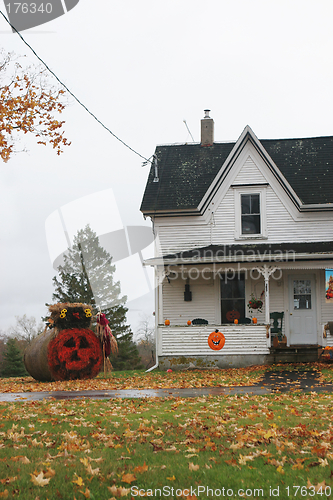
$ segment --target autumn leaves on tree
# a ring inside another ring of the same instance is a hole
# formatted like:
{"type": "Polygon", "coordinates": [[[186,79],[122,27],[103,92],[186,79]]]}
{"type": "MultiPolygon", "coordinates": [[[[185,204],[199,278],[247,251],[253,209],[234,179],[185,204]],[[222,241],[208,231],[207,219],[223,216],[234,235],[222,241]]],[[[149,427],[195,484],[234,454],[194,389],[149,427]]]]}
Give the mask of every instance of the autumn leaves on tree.
{"type": "Polygon", "coordinates": [[[1,51],[0,56],[0,155],[4,162],[7,162],[15,151],[14,147],[19,137],[18,132],[35,136],[38,144],[51,144],[56,151],[58,155],[63,151],[63,147],[70,144],[64,136],[63,125],[65,121],[60,121],[55,117],[65,109],[65,102],[62,103],[64,91],[52,85],[48,77],[46,70],[34,67],[28,67],[24,68],[19,64],[18,59],[14,54],[1,51]]]}

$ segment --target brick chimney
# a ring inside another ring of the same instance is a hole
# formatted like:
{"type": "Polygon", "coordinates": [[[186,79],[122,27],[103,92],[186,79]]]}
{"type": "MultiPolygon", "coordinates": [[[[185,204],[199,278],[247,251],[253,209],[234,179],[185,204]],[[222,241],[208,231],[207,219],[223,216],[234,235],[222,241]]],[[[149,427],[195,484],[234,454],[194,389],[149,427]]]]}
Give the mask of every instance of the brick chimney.
{"type": "Polygon", "coordinates": [[[206,109],[205,111],[204,109],[205,114],[204,118],[201,121],[201,146],[209,146],[213,145],[214,139],[214,121],[209,115],[210,110],[206,109]]]}

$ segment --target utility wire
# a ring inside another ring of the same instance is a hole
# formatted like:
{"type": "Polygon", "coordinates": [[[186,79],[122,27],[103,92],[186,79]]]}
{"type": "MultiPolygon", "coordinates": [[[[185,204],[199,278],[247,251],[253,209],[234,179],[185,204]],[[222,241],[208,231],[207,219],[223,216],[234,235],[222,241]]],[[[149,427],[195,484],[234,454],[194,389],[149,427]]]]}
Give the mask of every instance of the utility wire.
{"type": "Polygon", "coordinates": [[[41,58],[16,29],[10,22],[0,9],[0,13],[9,25],[18,35],[24,43],[33,53],[36,57],[55,78],[66,90],[75,100],[78,104],[86,110],[96,121],[116,139],[120,142],[126,147],[144,160],[146,164],[151,162],[150,158],[148,159],[132,148],[116,135],[87,108],[71,91],[58,77],[50,68],[41,58]]]}

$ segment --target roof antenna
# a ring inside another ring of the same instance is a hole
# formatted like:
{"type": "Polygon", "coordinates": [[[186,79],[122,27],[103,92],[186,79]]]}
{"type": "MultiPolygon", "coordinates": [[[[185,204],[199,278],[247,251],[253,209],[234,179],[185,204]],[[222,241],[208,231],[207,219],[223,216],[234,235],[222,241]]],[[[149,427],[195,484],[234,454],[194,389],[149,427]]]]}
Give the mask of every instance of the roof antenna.
{"type": "Polygon", "coordinates": [[[153,182],[159,182],[158,172],[158,168],[157,159],[156,155],[154,155],[154,164],[155,172],[155,176],[153,180],[153,182]]]}
{"type": "Polygon", "coordinates": [[[195,142],[190,130],[189,129],[189,128],[185,119],[183,121],[187,129],[189,134],[190,134],[191,137],[193,142],[195,142]]]}

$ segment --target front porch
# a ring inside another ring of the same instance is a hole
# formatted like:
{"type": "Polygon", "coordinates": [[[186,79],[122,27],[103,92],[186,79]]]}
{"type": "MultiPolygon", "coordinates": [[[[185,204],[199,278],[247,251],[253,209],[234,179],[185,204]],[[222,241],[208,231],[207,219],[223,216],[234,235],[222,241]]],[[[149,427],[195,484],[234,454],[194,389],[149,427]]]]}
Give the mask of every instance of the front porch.
{"type": "Polygon", "coordinates": [[[160,326],[157,330],[157,341],[159,365],[161,369],[172,369],[199,368],[203,369],[222,368],[238,368],[253,365],[261,365],[278,363],[303,362],[317,361],[321,352],[321,347],[312,345],[288,346],[275,348],[270,346],[269,326],[264,324],[248,325],[222,324],[224,325],[184,326],[160,326]],[[217,330],[222,332],[225,338],[225,345],[220,351],[212,350],[208,344],[208,336],[217,330]]]}
{"type": "Polygon", "coordinates": [[[332,319],[332,304],[325,300],[325,269],[332,267],[332,261],[324,259],[322,254],[318,259],[307,260],[308,255],[286,255],[277,260],[263,258],[261,262],[245,255],[226,255],[219,257],[215,251],[212,256],[204,253],[197,258],[193,255],[184,254],[179,258],[152,259],[156,272],[156,333],[158,362],[161,368],[212,367],[228,368],[282,362],[314,361],[318,359],[318,349],[333,344],[333,335],[324,335],[324,325],[332,319]],[[208,336],[217,329],[225,336],[225,343],[222,349],[216,350],[208,345],[208,336]],[[272,329],[273,314],[282,316],[281,328],[277,331],[272,329]],[[253,297],[261,299],[262,307],[253,311],[250,306],[253,297]],[[206,320],[206,325],[186,325],[198,318],[206,320]],[[276,334],[285,341],[277,344],[276,334]],[[238,324],[234,324],[234,318],[239,318],[238,324]],[[164,326],[166,320],[170,326],[164,326]]]}

